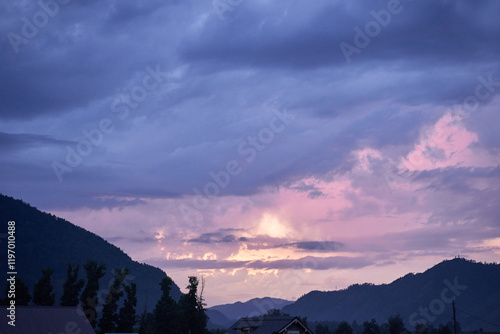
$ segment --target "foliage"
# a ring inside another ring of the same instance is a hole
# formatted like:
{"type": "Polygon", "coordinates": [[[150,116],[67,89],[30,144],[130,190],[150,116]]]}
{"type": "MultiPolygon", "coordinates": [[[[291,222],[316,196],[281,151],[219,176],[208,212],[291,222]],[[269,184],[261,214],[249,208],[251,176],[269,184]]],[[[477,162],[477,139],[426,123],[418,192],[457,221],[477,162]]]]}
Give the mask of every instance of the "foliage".
{"type": "Polygon", "coordinates": [[[353,334],[353,329],[350,324],[345,321],[341,321],[338,326],[333,333],[334,334],[353,334]]]}
{"type": "Polygon", "coordinates": [[[290,315],[286,313],[282,313],[280,309],[271,309],[267,311],[267,313],[262,316],[267,317],[273,317],[284,316],[288,316],[290,315]]]}
{"type": "Polygon", "coordinates": [[[83,310],[93,328],[97,327],[96,326],[96,309],[98,301],[97,298],[97,292],[99,289],[99,280],[103,277],[105,273],[106,267],[104,263],[98,265],[96,261],[92,260],[87,260],[86,264],[83,266],[86,271],[87,283],[80,298],[83,310]]]}
{"type": "Polygon", "coordinates": [[[117,328],[118,316],[117,312],[118,308],[118,303],[119,299],[123,296],[123,282],[130,271],[126,268],[121,270],[116,268],[114,271],[114,276],[115,278],[105,301],[102,313],[102,317],[99,322],[99,327],[103,333],[110,333],[115,332],[116,328],[117,328]]]}
{"type": "Polygon", "coordinates": [[[139,328],[138,333],[141,334],[155,334],[155,320],[154,315],[153,313],[144,311],[139,321],[139,328]]]}
{"type": "Polygon", "coordinates": [[[330,332],[328,326],[320,323],[318,323],[315,328],[314,334],[330,334],[330,332]]]}
{"type": "Polygon", "coordinates": [[[453,324],[449,323],[446,325],[441,324],[438,328],[437,330],[433,331],[433,334],[453,334],[452,325],[453,324]]]}
{"type": "Polygon", "coordinates": [[[417,323],[415,327],[415,333],[418,334],[428,334],[430,333],[429,326],[427,324],[417,323]]]}
{"type": "Polygon", "coordinates": [[[202,288],[199,295],[197,294],[199,282],[197,277],[193,276],[189,276],[189,284],[186,288],[188,289],[188,293],[182,296],[179,301],[179,307],[182,319],[181,326],[183,333],[198,334],[206,333],[206,327],[208,319],[205,313],[204,306],[205,306],[203,298],[204,281],[202,279],[202,288]]]}
{"type": "Polygon", "coordinates": [[[170,276],[162,279],[160,283],[162,294],[156,305],[154,312],[154,319],[155,333],[160,334],[180,333],[179,313],[178,306],[174,299],[170,295],[171,287],[173,282],[170,276]]]}
{"type": "Polygon", "coordinates": [[[371,321],[365,321],[363,324],[363,330],[362,334],[380,334],[380,328],[375,319],[371,319],[371,321]]]}
{"type": "Polygon", "coordinates": [[[388,319],[388,326],[389,334],[399,334],[407,331],[404,325],[403,320],[400,314],[395,314],[397,315],[390,316],[388,319]]]}
{"type": "Polygon", "coordinates": [[[218,329],[213,329],[208,332],[211,334],[225,334],[226,332],[226,330],[218,329]]]}
{"type": "Polygon", "coordinates": [[[84,280],[82,279],[78,280],[79,267],[78,263],[73,266],[70,262],[67,268],[67,277],[63,287],[63,294],[61,298],[61,306],[74,306],[78,305],[80,292],[84,285],[84,280]]]}
{"type": "Polygon", "coordinates": [[[52,293],[53,289],[51,282],[51,276],[54,272],[51,268],[41,269],[42,276],[38,282],[34,284],[33,297],[33,301],[36,305],[45,306],[50,306],[54,305],[55,299],[55,295],[56,294],[52,293]]]}
{"type": "Polygon", "coordinates": [[[123,333],[132,332],[136,321],[136,307],[137,303],[136,292],[136,284],[131,282],[131,286],[127,285],[124,287],[126,295],[126,298],[122,307],[119,312],[117,326],[117,332],[123,333]]]}

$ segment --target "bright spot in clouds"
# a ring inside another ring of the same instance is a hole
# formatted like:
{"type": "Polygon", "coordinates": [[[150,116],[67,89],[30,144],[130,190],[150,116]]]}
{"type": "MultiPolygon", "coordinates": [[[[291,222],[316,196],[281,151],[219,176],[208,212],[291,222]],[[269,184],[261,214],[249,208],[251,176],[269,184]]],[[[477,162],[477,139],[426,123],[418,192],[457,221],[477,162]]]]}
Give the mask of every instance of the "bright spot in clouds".
{"type": "Polygon", "coordinates": [[[267,235],[274,238],[284,238],[293,234],[291,230],[276,216],[271,214],[265,213],[259,223],[256,232],[259,235],[267,235]]]}

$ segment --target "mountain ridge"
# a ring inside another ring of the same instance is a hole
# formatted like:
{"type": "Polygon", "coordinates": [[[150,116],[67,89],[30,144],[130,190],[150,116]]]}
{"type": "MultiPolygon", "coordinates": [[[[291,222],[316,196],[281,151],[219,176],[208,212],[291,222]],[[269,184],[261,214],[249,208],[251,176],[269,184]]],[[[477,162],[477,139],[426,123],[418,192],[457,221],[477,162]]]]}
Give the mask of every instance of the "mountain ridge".
{"type": "MultiPolygon", "coordinates": [[[[66,278],[67,263],[75,263],[80,264],[79,278],[85,278],[85,272],[83,265],[87,259],[92,259],[106,264],[106,274],[100,281],[100,288],[98,296],[102,301],[106,298],[107,288],[113,280],[113,270],[127,267],[130,271],[128,282],[137,284],[137,311],[139,315],[145,308],[151,312],[161,295],[160,280],[168,275],[160,269],[147,264],[137,262],[119,248],[97,235],[66,220],[40,210],[20,200],[0,194],[0,219],[3,223],[0,232],[0,237],[6,235],[8,221],[16,221],[16,262],[17,276],[22,279],[29,288],[32,296],[34,283],[41,277],[41,268],[51,267],[54,271],[52,279],[56,300],[58,306],[62,292],[62,287],[66,278]]],[[[171,293],[176,300],[182,295],[179,287],[174,283],[171,293]]],[[[7,246],[6,239],[0,238],[0,249],[6,253],[7,246]]],[[[3,297],[6,284],[3,280],[0,284],[0,298],[3,297]]]]}
{"type": "Polygon", "coordinates": [[[212,306],[207,309],[207,315],[209,316],[210,320],[209,328],[226,328],[242,317],[255,316],[266,314],[271,309],[281,309],[285,306],[294,302],[283,299],[267,297],[262,298],[254,298],[244,302],[238,301],[234,303],[230,303],[212,306]]]}
{"type": "Polygon", "coordinates": [[[372,284],[355,284],[345,289],[336,291],[312,291],[302,296],[294,303],[283,308],[283,312],[293,315],[307,316],[310,321],[353,321],[362,322],[374,318],[380,323],[385,322],[389,316],[399,313],[408,328],[413,328],[418,323],[440,324],[448,322],[452,313],[451,306],[452,298],[456,301],[457,309],[472,314],[481,315],[486,322],[468,316],[464,313],[460,315],[463,330],[471,330],[481,328],[494,331],[499,329],[487,323],[500,318],[500,265],[495,263],[485,264],[460,258],[441,262],[421,273],[414,274],[410,273],[387,284],[376,285],[372,284]]]}

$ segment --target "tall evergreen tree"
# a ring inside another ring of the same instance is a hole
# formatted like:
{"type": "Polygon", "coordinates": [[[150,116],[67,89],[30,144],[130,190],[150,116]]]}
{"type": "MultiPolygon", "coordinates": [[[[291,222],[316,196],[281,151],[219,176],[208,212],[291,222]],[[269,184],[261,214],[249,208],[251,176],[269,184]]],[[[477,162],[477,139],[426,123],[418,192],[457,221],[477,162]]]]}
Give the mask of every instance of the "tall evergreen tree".
{"type": "Polygon", "coordinates": [[[390,316],[388,320],[388,324],[389,334],[399,334],[403,333],[407,331],[404,325],[403,320],[399,313],[393,316],[390,316]]]}
{"type": "Polygon", "coordinates": [[[143,313],[139,322],[139,328],[138,333],[141,334],[155,334],[156,327],[154,314],[145,310],[143,313]]]}
{"type": "Polygon", "coordinates": [[[114,271],[114,277],[113,285],[111,286],[104,305],[102,313],[102,317],[99,322],[99,327],[103,333],[110,333],[115,332],[117,327],[118,317],[117,309],[118,311],[118,303],[119,299],[123,296],[123,282],[125,278],[129,273],[129,269],[125,268],[121,270],[116,268],[114,271]]]}
{"type": "Polygon", "coordinates": [[[380,328],[375,319],[371,319],[371,321],[370,322],[366,321],[363,324],[363,330],[362,334],[380,334],[380,328]]]}
{"type": "Polygon", "coordinates": [[[29,295],[29,290],[28,286],[19,278],[17,276],[15,280],[16,288],[16,299],[15,297],[16,302],[16,306],[27,306],[30,301],[32,298],[30,294],[29,295]]]}
{"type": "Polygon", "coordinates": [[[317,323],[314,333],[317,334],[330,334],[330,332],[328,326],[325,324],[317,323]]]}
{"type": "Polygon", "coordinates": [[[438,328],[434,331],[437,334],[452,334],[453,332],[451,328],[452,328],[452,324],[448,323],[446,325],[442,324],[440,324],[438,328]]]}
{"type": "Polygon", "coordinates": [[[55,295],[56,294],[52,293],[53,289],[51,282],[51,276],[54,272],[52,268],[41,269],[42,276],[38,282],[34,284],[33,296],[33,300],[36,305],[45,306],[50,306],[54,305],[55,299],[55,295]]]}
{"type": "Polygon", "coordinates": [[[98,301],[97,296],[97,292],[99,289],[99,281],[105,274],[106,267],[104,263],[98,265],[96,261],[92,260],[87,260],[86,264],[83,266],[86,271],[87,283],[83,291],[80,299],[82,306],[82,308],[90,323],[94,329],[96,326],[96,309],[98,301]]]}
{"type": "Polygon", "coordinates": [[[427,323],[417,323],[415,327],[415,333],[418,334],[428,334],[430,333],[430,329],[427,323]]]}
{"type": "Polygon", "coordinates": [[[344,321],[341,321],[338,326],[333,333],[336,334],[353,334],[353,330],[351,326],[348,322],[344,321]]]}
{"type": "Polygon", "coordinates": [[[155,331],[158,334],[177,334],[181,332],[179,324],[179,317],[178,306],[174,299],[170,296],[171,286],[173,282],[170,277],[165,277],[167,278],[163,278],[160,284],[161,285],[162,295],[158,301],[155,307],[154,313],[155,331]]]}
{"type": "Polygon", "coordinates": [[[68,263],[67,273],[67,277],[65,282],[63,286],[63,294],[61,298],[61,306],[74,306],[78,305],[80,292],[84,285],[84,280],[82,279],[78,280],[79,266],[78,264],[73,265],[68,263]]]}
{"type": "Polygon", "coordinates": [[[198,297],[197,292],[199,283],[198,278],[194,276],[189,276],[188,294],[182,295],[179,301],[179,305],[183,321],[182,326],[183,333],[199,334],[206,333],[207,316],[206,316],[204,308],[203,289],[204,282],[202,282],[202,289],[198,297]]]}
{"type": "Polygon", "coordinates": [[[126,295],[123,306],[120,310],[119,313],[117,327],[117,332],[123,333],[132,332],[134,326],[136,322],[136,307],[137,303],[136,292],[136,283],[132,283],[124,287],[126,295]]]}

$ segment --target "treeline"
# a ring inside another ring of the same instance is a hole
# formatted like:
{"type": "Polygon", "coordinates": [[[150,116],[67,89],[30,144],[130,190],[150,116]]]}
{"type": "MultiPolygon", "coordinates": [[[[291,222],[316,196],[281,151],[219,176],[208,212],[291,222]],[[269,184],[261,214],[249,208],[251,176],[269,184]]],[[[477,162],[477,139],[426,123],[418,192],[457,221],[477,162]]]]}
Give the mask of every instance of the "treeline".
{"type": "MultiPolygon", "coordinates": [[[[408,334],[412,333],[419,334],[453,334],[453,325],[450,321],[445,325],[441,324],[437,327],[426,324],[417,324],[414,331],[410,332],[405,326],[401,316],[397,314],[388,318],[387,322],[380,324],[379,325],[375,319],[358,324],[355,320],[350,324],[345,321],[340,322],[328,321],[316,322],[314,333],[317,334],[408,334]]],[[[459,327],[458,322],[456,327],[459,327]]],[[[459,328],[456,329],[460,332],[459,328]]]]}
{"type": "MultiPolygon", "coordinates": [[[[206,326],[208,318],[205,313],[205,305],[203,297],[204,281],[202,277],[200,290],[198,294],[199,279],[193,276],[189,277],[188,293],[181,296],[178,302],[171,298],[170,293],[173,282],[169,277],[163,278],[160,283],[162,294],[152,313],[144,311],[140,317],[136,313],[137,300],[136,295],[137,287],[135,283],[127,284],[127,277],[130,273],[129,268],[113,269],[114,279],[108,290],[100,288],[100,281],[107,271],[104,263],[99,264],[93,260],[88,260],[83,266],[86,273],[86,282],[79,277],[80,264],[68,264],[66,281],[63,286],[63,293],[60,299],[60,306],[75,306],[80,305],[85,315],[97,333],[121,333],[160,334],[177,333],[204,334],[208,332],[206,326]],[[107,297],[99,304],[98,294],[102,294],[104,291],[107,297]],[[101,316],[98,320],[98,306],[102,307],[101,316]]],[[[35,305],[44,306],[54,306],[56,301],[51,281],[51,277],[54,272],[51,268],[41,269],[42,275],[33,288],[33,297],[29,294],[29,289],[20,278],[16,277],[15,281],[16,289],[15,296],[16,306],[28,306],[31,300],[35,305]]],[[[5,292],[6,298],[0,301],[0,305],[9,305],[8,286],[5,292]]]]}

